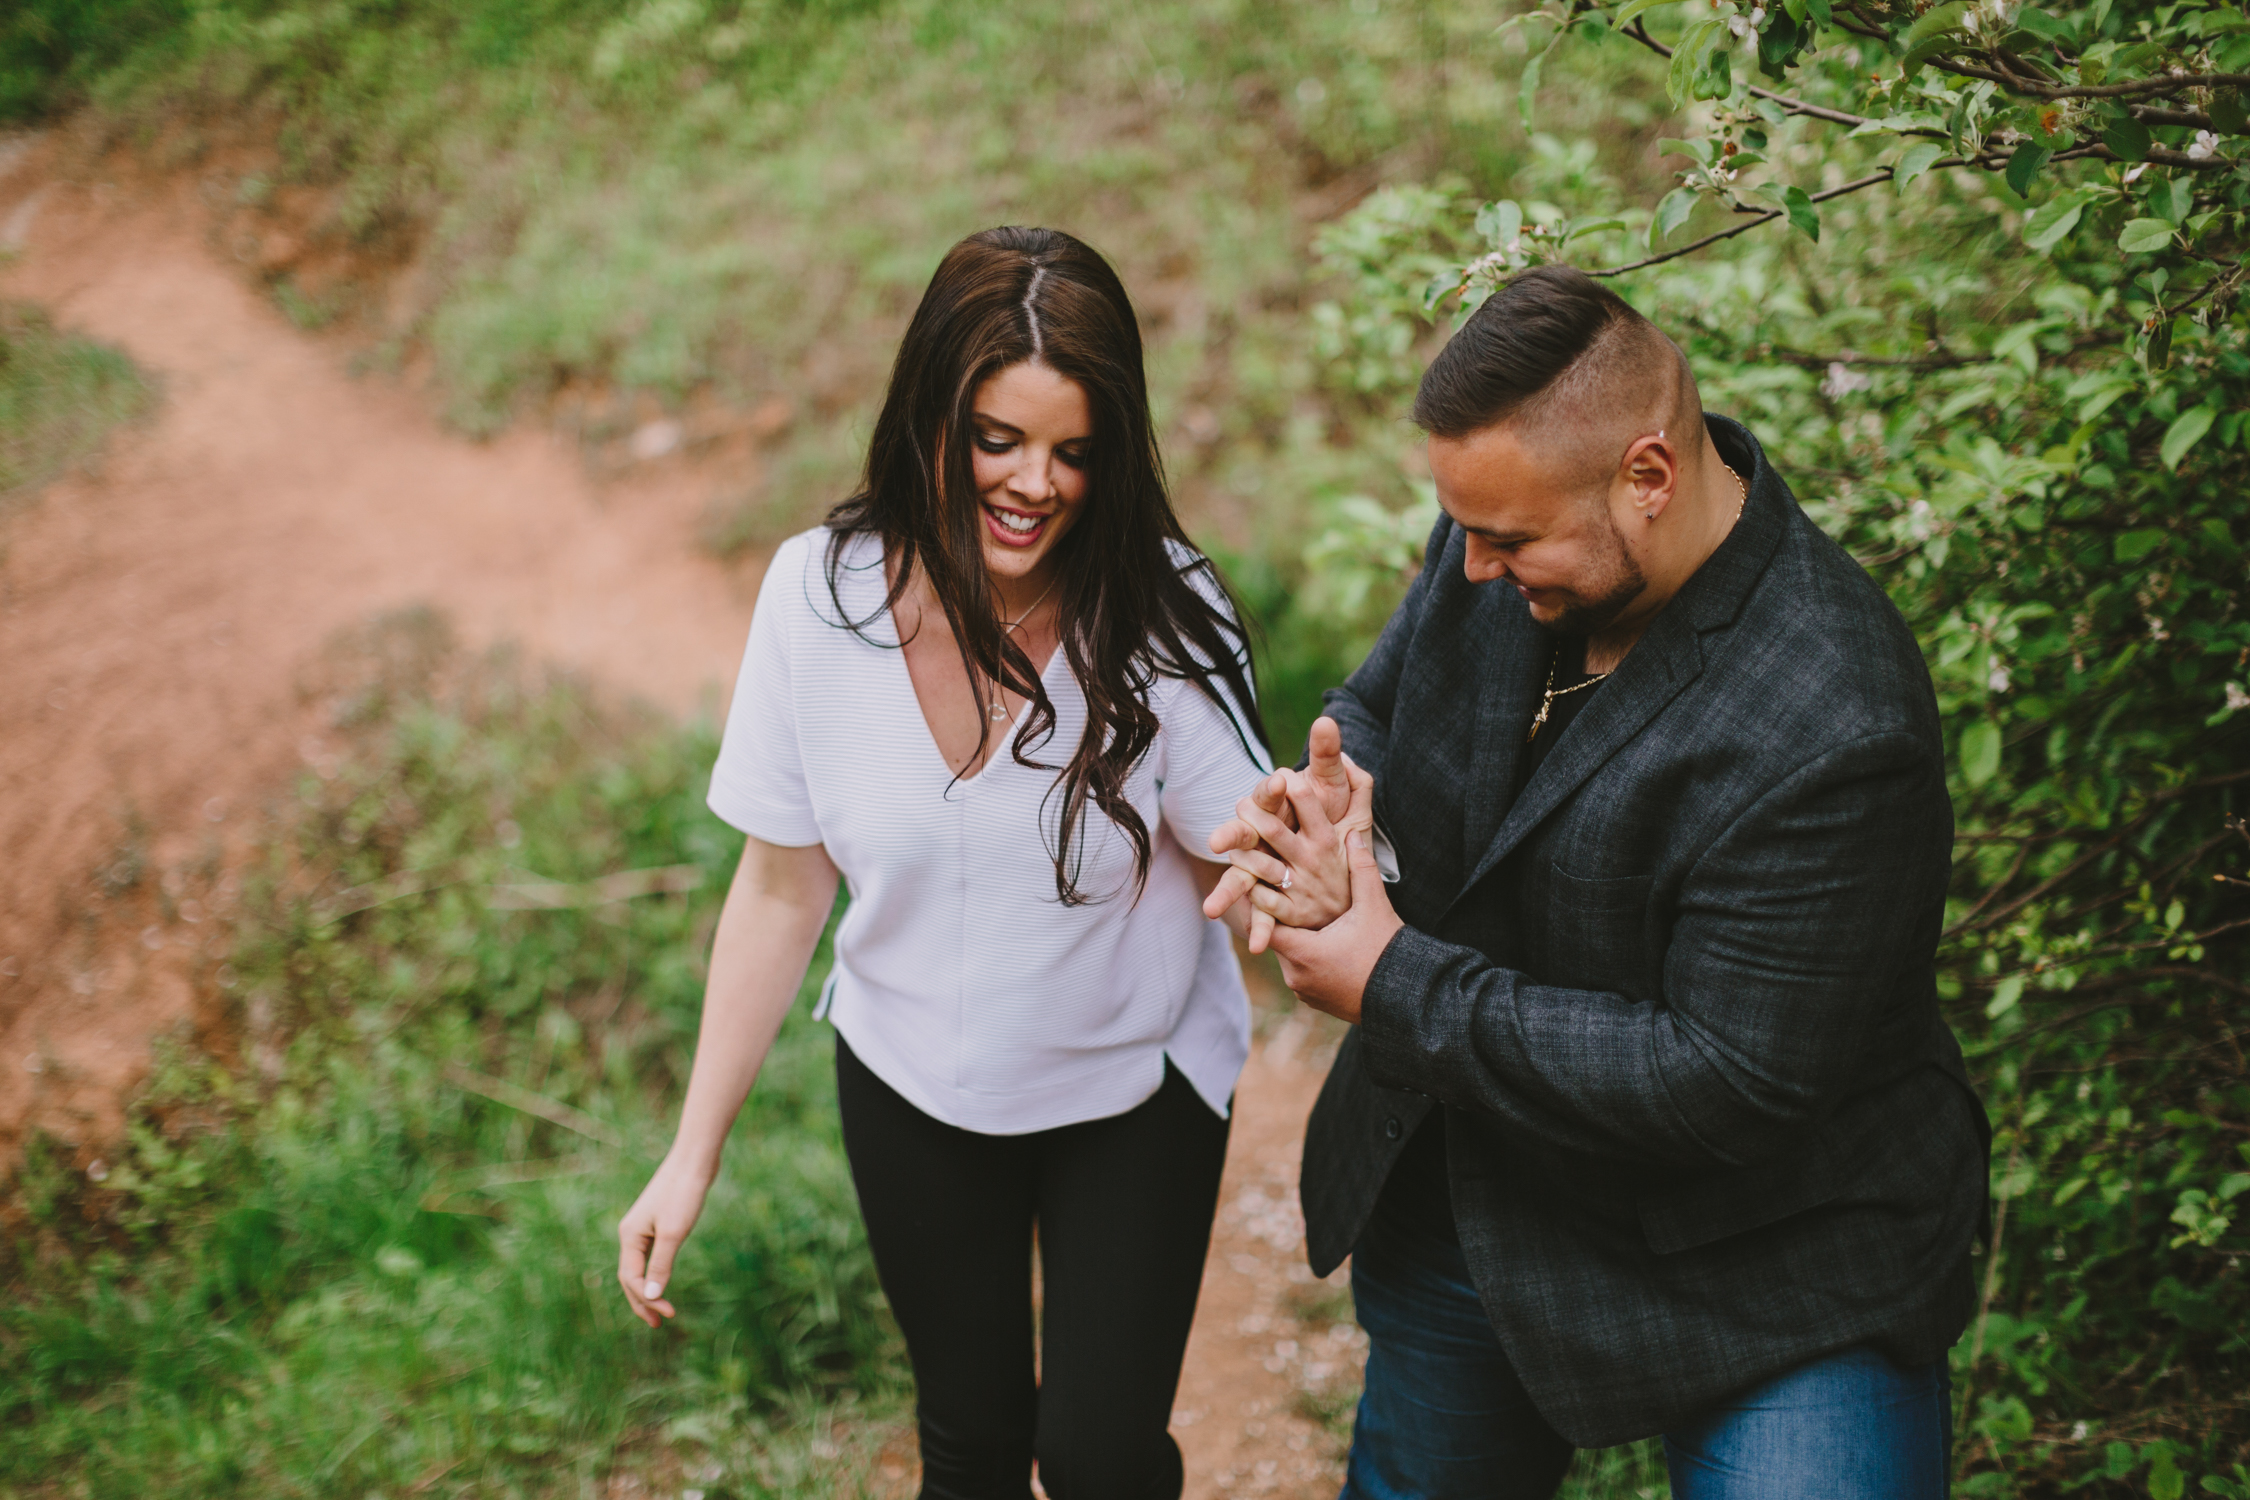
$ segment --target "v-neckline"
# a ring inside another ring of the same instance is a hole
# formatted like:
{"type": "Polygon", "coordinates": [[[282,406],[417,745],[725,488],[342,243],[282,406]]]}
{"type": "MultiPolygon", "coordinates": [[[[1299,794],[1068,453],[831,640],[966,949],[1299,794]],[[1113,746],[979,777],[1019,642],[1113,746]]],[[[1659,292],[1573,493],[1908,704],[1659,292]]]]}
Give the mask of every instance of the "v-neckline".
{"type": "MultiPolygon", "coordinates": [[[[915,684],[905,653],[905,639],[894,604],[886,610],[892,633],[896,662],[907,693],[914,703],[925,744],[952,781],[963,785],[981,783],[1020,730],[1023,709],[1003,720],[990,721],[996,729],[1004,732],[998,744],[992,745],[982,764],[970,773],[955,772],[947,759],[915,684]]],[[[1048,686],[1047,679],[1056,662],[1066,656],[1059,640],[1037,674],[1042,686],[1048,686]]]]}

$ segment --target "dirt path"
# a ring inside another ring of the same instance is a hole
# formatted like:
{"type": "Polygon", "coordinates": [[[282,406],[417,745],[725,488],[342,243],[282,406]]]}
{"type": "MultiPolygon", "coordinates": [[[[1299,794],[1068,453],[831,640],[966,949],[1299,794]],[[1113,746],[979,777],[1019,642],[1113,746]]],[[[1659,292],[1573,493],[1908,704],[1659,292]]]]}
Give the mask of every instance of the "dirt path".
{"type": "MultiPolygon", "coordinates": [[[[389,380],[352,378],[345,345],[300,333],[211,248],[210,220],[188,182],[131,194],[54,176],[37,147],[0,158],[0,296],[43,303],[59,324],[123,347],[162,387],[156,417],[118,439],[96,473],[61,481],[0,527],[0,1079],[0,1160],[34,1126],[91,1154],[114,1133],[158,1034],[192,1019],[196,965],[216,961],[233,860],[255,843],[257,808],[301,765],[328,753],[301,684],[330,636],[384,612],[424,604],[443,610],[472,647],[505,640],[677,713],[721,705],[753,603],[759,567],[729,568],[697,552],[693,534],[718,475],[667,459],[598,485],[571,444],[531,430],[476,444],[440,429],[423,398],[389,380]],[[214,878],[188,892],[160,876],[200,862],[214,878]]],[[[1337,1297],[1304,1270],[1295,1189],[1298,1136],[1324,1068],[1321,1038],[1299,1015],[1278,1026],[1244,1075],[1214,1246],[1175,1418],[1193,1498],[1333,1496],[1340,1480],[1335,1437],[1319,1416],[1356,1383],[1356,1329],[1333,1322],[1337,1297]]]]}
{"type": "Polygon", "coordinates": [[[732,672],[757,583],[697,553],[692,536],[710,481],[675,469],[597,488],[572,447],[530,430],[478,445],[442,431],[423,399],[388,380],[351,378],[341,346],[302,335],[206,247],[206,221],[187,182],[129,202],[101,185],[45,179],[37,149],[0,166],[0,220],[19,253],[0,268],[0,296],[41,302],[60,324],[123,347],[162,389],[154,421],[118,439],[98,473],[53,485],[0,534],[0,947],[0,1152],[35,1123],[67,1140],[96,1141],[117,1125],[117,1104],[144,1066],[149,1038],[188,1015],[194,948],[211,928],[130,878],[245,839],[244,820],[301,759],[321,752],[297,684],[331,633],[386,611],[425,603],[441,608],[472,647],[504,639],[684,714],[732,672]]]}
{"type": "Polygon", "coordinates": [[[1305,1261],[1297,1184],[1303,1125],[1326,1072],[1339,1027],[1299,1008],[1280,1023],[1256,1049],[1240,1083],[1219,1215],[1174,1414],[1174,1430],[1188,1468],[1186,1500],[1230,1500],[1234,1497],[1287,1497],[1291,1500],[1330,1500],[1341,1488],[1343,1446],[1336,1418],[1348,1412],[1365,1354],[1364,1338],[1349,1317],[1344,1274],[1316,1282],[1305,1261]]]}

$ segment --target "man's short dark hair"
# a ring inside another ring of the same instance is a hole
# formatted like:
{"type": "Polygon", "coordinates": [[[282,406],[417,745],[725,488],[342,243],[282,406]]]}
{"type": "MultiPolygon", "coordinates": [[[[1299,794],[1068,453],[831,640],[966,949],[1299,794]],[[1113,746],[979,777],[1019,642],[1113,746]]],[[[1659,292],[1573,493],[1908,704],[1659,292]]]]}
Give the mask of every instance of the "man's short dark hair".
{"type": "Polygon", "coordinates": [[[1412,412],[1416,423],[1436,437],[1454,439],[1520,417],[1545,440],[1572,448],[1587,465],[1613,463],[1635,431],[1700,421],[1701,403],[1683,357],[1671,341],[1607,286],[1573,267],[1552,264],[1527,270],[1506,282],[1476,309],[1431,363],[1420,384],[1412,412]]]}

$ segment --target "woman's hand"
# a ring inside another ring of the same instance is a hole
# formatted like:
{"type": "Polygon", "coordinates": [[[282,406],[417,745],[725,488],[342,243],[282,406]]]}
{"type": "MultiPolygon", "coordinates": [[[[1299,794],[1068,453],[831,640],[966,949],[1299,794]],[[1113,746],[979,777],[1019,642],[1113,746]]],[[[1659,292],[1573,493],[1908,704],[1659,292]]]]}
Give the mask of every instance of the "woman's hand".
{"type": "Polygon", "coordinates": [[[618,1278],[634,1314],[653,1328],[676,1314],[674,1306],[662,1296],[670,1280],[677,1251],[700,1216],[711,1180],[707,1174],[682,1166],[668,1156],[618,1225],[620,1256],[618,1278]]]}
{"type": "MultiPolygon", "coordinates": [[[[1286,877],[1294,894],[1294,877],[1287,872],[1288,861],[1262,831],[1276,825],[1295,833],[1305,828],[1304,800],[1319,806],[1319,822],[1332,840],[1351,819],[1352,784],[1339,729],[1333,718],[1316,719],[1308,737],[1308,762],[1304,772],[1276,771],[1238,803],[1237,816],[1214,832],[1208,846],[1233,866],[1206,899],[1204,910],[1213,919],[1227,914],[1239,929],[1237,903],[1244,903],[1262,880],[1277,888],[1286,877]]],[[[1257,902],[1247,903],[1247,942],[1252,953],[1266,952],[1276,914],[1257,902]]],[[[1319,926],[1320,904],[1284,903],[1284,907],[1319,926]]]]}
{"type": "Polygon", "coordinates": [[[698,1041],[680,1124],[670,1151],[619,1226],[619,1279],[635,1315],[654,1328],[675,1312],[663,1293],[672,1276],[674,1256],[701,1213],[708,1187],[716,1178],[726,1138],[796,994],[835,899],[839,875],[823,846],[779,846],[748,839],[719,917],[713,942],[698,1041]]]}
{"type": "Polygon", "coordinates": [[[1340,758],[1350,797],[1340,814],[1331,814],[1327,792],[1306,772],[1286,771],[1284,792],[1294,819],[1279,818],[1253,806],[1239,815],[1259,836],[1260,848],[1236,851],[1231,858],[1236,867],[1258,877],[1247,898],[1254,909],[1282,926],[1311,930],[1321,929],[1345,913],[1352,904],[1352,886],[1344,841],[1348,832],[1371,828],[1373,777],[1346,758],[1340,758]]]}

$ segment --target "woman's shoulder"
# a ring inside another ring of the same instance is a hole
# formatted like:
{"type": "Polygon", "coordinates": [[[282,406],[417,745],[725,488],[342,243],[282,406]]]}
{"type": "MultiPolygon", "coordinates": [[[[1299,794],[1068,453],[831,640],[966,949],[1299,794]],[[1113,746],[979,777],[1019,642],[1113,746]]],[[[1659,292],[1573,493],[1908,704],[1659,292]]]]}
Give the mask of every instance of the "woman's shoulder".
{"type": "Polygon", "coordinates": [[[876,581],[875,600],[880,601],[881,539],[864,534],[845,536],[838,547],[836,533],[827,525],[819,525],[787,538],[774,549],[760,593],[760,606],[774,605],[791,616],[826,618],[835,614],[838,600],[852,613],[861,584],[871,577],[876,581]]]}
{"type": "Polygon", "coordinates": [[[1168,558],[1177,574],[1185,580],[1194,591],[1231,623],[1235,618],[1234,606],[1225,589],[1217,565],[1212,559],[1192,545],[1179,539],[1167,538],[1165,544],[1168,558]]]}

